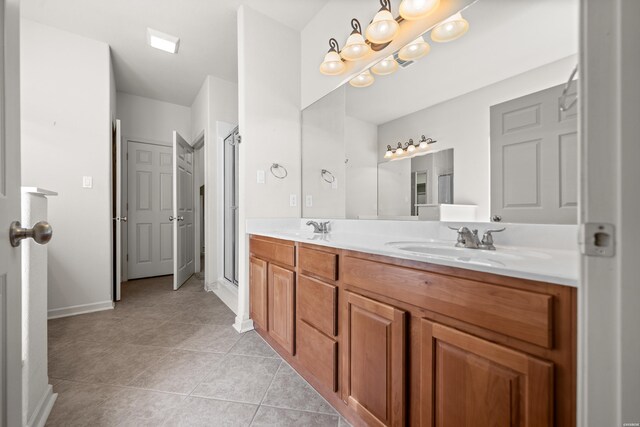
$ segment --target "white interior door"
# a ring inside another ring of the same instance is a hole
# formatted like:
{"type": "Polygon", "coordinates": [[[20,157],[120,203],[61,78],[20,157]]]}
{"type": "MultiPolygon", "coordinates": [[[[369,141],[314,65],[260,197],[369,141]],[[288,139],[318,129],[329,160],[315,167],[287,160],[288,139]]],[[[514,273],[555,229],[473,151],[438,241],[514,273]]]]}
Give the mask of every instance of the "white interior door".
{"type": "Polygon", "coordinates": [[[173,135],[173,205],[174,209],[173,218],[173,252],[174,290],[178,289],[194,272],[195,268],[194,255],[194,242],[195,238],[194,219],[193,162],[194,164],[193,148],[174,130],[173,135]]]}
{"type": "Polygon", "coordinates": [[[20,126],[19,85],[19,9],[17,0],[0,0],[0,33],[2,54],[0,54],[0,108],[0,426],[15,426],[22,425],[22,377],[21,286],[21,248],[11,246],[9,238],[10,223],[21,219],[20,173],[20,126]]]}
{"type": "Polygon", "coordinates": [[[120,301],[121,297],[122,261],[122,238],[123,234],[122,227],[122,223],[127,221],[127,217],[123,216],[122,205],[122,157],[121,124],[120,120],[116,120],[115,137],[115,216],[114,221],[115,233],[115,260],[114,258],[115,268],[114,280],[115,282],[114,297],[115,301],[120,301]]]}
{"type": "Polygon", "coordinates": [[[139,278],[173,274],[173,235],[171,219],[174,214],[173,191],[173,154],[170,146],[128,141],[128,207],[127,211],[128,221],[128,280],[139,278]]]}
{"type": "MultiPolygon", "coordinates": [[[[563,113],[559,108],[564,85],[560,85],[493,106],[490,110],[491,138],[491,216],[501,216],[503,222],[548,223],[577,224],[578,177],[577,103],[563,113]]],[[[567,104],[576,98],[575,81],[568,96],[567,104]]]]}

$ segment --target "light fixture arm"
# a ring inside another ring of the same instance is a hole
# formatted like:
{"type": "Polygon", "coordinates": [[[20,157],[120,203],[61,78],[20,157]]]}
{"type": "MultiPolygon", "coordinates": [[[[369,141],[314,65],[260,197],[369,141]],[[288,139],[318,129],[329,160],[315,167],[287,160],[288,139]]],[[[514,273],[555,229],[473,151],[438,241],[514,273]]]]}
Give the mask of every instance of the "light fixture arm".
{"type": "Polygon", "coordinates": [[[352,30],[351,34],[362,34],[362,30],[360,22],[355,18],[354,17],[351,21],[351,24],[352,30]]]}
{"type": "Polygon", "coordinates": [[[381,7],[380,11],[387,9],[390,13],[391,11],[391,7],[390,0],[380,0],[381,7]]]}
{"type": "Polygon", "coordinates": [[[340,52],[338,43],[336,39],[334,38],[330,38],[329,40],[329,44],[330,48],[328,52],[334,51],[338,53],[340,52]]]}

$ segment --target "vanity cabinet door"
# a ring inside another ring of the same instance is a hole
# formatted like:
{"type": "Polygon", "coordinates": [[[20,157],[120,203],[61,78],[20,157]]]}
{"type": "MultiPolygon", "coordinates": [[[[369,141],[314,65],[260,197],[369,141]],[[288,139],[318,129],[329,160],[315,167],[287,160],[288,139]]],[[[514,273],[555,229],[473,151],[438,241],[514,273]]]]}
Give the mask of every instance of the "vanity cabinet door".
{"type": "Polygon", "coordinates": [[[292,356],[294,353],[295,289],[295,276],[294,272],[269,263],[268,292],[268,329],[270,336],[289,352],[292,356]]]}
{"type": "Polygon", "coordinates": [[[344,335],[346,342],[343,361],[344,387],[343,397],[347,404],[355,410],[368,425],[401,426],[405,424],[405,312],[390,306],[350,292],[345,292],[344,335]]]}
{"type": "Polygon", "coordinates": [[[254,257],[250,257],[250,269],[249,273],[250,291],[250,314],[253,321],[256,326],[263,330],[267,331],[267,262],[254,257]]]}
{"type": "Polygon", "coordinates": [[[421,423],[422,427],[449,426],[549,426],[553,425],[553,364],[442,325],[421,319],[421,376],[420,380],[421,400],[421,423]]]}

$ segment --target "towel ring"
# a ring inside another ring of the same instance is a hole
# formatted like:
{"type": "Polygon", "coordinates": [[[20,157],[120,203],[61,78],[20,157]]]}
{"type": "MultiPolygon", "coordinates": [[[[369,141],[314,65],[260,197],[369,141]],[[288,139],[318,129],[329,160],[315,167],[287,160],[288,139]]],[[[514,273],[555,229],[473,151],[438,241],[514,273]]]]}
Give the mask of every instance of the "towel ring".
{"type": "Polygon", "coordinates": [[[566,99],[573,80],[575,76],[578,71],[578,65],[576,65],[571,73],[569,78],[562,91],[562,94],[560,100],[560,108],[559,106],[561,112],[565,112],[572,108],[576,104],[577,100],[577,95],[571,102],[567,107],[566,103],[566,99]]]}
{"type": "Polygon", "coordinates": [[[335,182],[335,178],[331,172],[325,169],[322,169],[321,172],[321,176],[324,181],[328,183],[333,183],[335,182]],[[331,180],[327,179],[326,175],[329,175],[331,180]]]}
{"type": "Polygon", "coordinates": [[[273,176],[279,179],[283,179],[287,177],[288,176],[288,172],[286,168],[283,166],[279,164],[275,163],[273,163],[270,169],[271,172],[273,176]],[[279,175],[274,172],[274,169],[282,169],[284,172],[284,174],[279,175]]]}

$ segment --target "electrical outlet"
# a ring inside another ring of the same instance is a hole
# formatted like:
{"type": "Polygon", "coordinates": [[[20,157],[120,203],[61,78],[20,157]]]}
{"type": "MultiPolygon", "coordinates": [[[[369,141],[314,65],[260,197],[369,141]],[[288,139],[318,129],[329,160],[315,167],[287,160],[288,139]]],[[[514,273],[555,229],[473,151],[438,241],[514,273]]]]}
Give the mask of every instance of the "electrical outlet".
{"type": "Polygon", "coordinates": [[[313,203],[312,202],[312,197],[311,195],[307,195],[305,198],[305,207],[312,207],[313,203]]]}
{"type": "Polygon", "coordinates": [[[257,173],[257,183],[260,184],[264,184],[265,182],[265,171],[263,170],[258,170],[257,173]]]}
{"type": "Polygon", "coordinates": [[[297,195],[295,194],[290,194],[290,207],[296,207],[297,205],[297,195]]]}
{"type": "Polygon", "coordinates": [[[90,176],[83,176],[82,185],[83,188],[92,188],[92,177],[90,176]]]}

